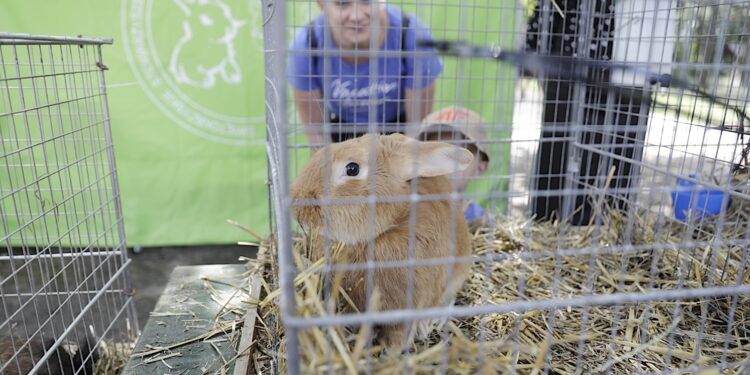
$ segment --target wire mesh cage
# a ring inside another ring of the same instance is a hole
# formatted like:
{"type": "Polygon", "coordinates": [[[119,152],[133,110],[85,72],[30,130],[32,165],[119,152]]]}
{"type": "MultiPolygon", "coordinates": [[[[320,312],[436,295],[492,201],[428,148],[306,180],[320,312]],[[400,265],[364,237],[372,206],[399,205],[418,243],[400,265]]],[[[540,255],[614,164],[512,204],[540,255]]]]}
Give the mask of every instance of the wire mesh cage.
{"type": "Polygon", "coordinates": [[[111,44],[112,40],[75,37],[54,37],[20,34],[0,33],[0,139],[3,170],[0,175],[2,228],[0,232],[4,249],[0,256],[0,295],[3,307],[0,313],[0,372],[4,374],[86,374],[115,372],[111,362],[118,357],[127,357],[128,346],[119,343],[132,342],[138,328],[127,271],[128,262],[106,97],[102,45],[111,44]]]}
{"type": "Polygon", "coordinates": [[[267,274],[270,303],[264,306],[268,368],[287,372],[446,373],[747,373],[750,338],[749,207],[747,107],[749,97],[750,1],[725,2],[624,0],[452,1],[299,1],[264,2],[267,125],[274,265],[267,274]]]}

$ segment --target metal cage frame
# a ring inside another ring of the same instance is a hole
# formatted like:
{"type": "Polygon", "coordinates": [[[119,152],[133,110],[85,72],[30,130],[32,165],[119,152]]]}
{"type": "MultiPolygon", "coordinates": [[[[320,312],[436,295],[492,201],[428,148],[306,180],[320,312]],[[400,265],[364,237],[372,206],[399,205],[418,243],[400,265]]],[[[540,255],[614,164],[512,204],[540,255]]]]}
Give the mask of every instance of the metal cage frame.
{"type": "Polygon", "coordinates": [[[0,313],[0,333],[4,339],[1,350],[8,362],[0,363],[0,372],[28,371],[32,374],[57,369],[66,373],[91,374],[100,350],[106,345],[109,351],[129,350],[120,343],[133,341],[139,329],[128,272],[129,263],[110,124],[102,46],[112,44],[112,39],[37,35],[1,32],[0,37],[0,136],[3,165],[1,209],[3,253],[0,257],[0,293],[3,309],[0,313]],[[64,347],[73,344],[86,357],[70,360],[64,359],[64,347]]]}
{"type": "MultiPolygon", "coordinates": [[[[745,282],[750,252],[750,225],[728,221],[722,213],[715,222],[718,227],[746,228],[744,238],[725,239],[716,234],[711,240],[697,240],[692,234],[706,231],[699,219],[678,220],[673,215],[668,195],[676,190],[671,181],[680,179],[693,187],[680,190],[711,189],[725,194],[723,205],[732,199],[743,207],[750,205],[750,194],[731,185],[731,175],[750,136],[741,117],[732,119],[726,107],[712,103],[707,110],[725,113],[722,125],[689,120],[698,105],[686,114],[678,108],[673,132],[662,130],[662,134],[650,134],[654,114],[673,104],[653,103],[656,94],[681,102],[699,98],[693,91],[659,82],[653,85],[636,75],[621,74],[594,67],[584,73],[601,80],[603,87],[543,74],[534,77],[546,89],[546,95],[530,99],[513,98],[514,102],[531,102],[542,115],[538,139],[512,140],[507,137],[490,138],[487,142],[519,144],[523,141],[535,142],[537,150],[531,171],[507,172],[509,181],[517,173],[524,181],[523,191],[492,191],[481,194],[488,199],[524,198],[529,204],[521,209],[525,219],[572,218],[572,228],[592,222],[593,231],[600,234],[604,225],[595,213],[604,203],[586,201],[587,196],[604,197],[608,204],[624,210],[640,210],[657,215],[658,233],[679,233],[678,251],[699,247],[734,246],[740,270],[735,284],[723,284],[723,276],[711,275],[706,285],[686,286],[682,273],[672,289],[645,288],[641,293],[620,291],[599,295],[588,289],[574,295],[557,295],[563,256],[588,257],[589,266],[595,269],[597,257],[605,254],[626,255],[644,251],[658,252],[663,243],[633,244],[629,238],[619,245],[578,248],[552,248],[539,253],[491,254],[464,259],[454,256],[444,260],[405,259],[384,264],[329,265],[319,273],[353,270],[372,271],[381,267],[406,267],[464,262],[487,264],[505,261],[532,261],[546,256],[556,260],[552,297],[544,299],[518,299],[501,303],[371,312],[299,316],[295,299],[295,277],[302,271],[295,263],[294,242],[294,200],[290,195],[290,184],[299,168],[297,151],[314,146],[296,137],[302,132],[289,103],[287,61],[291,28],[304,27],[305,23],[291,25],[290,9],[303,0],[290,2],[265,0],[263,4],[265,59],[267,146],[272,214],[272,229],[278,250],[278,275],[280,318],[284,328],[286,352],[276,354],[287,359],[289,373],[300,373],[299,331],[311,328],[388,323],[512,313],[518,326],[519,314],[537,310],[554,318],[554,311],[580,307],[587,314],[590,306],[613,306],[616,320],[621,318],[621,306],[658,301],[679,301],[725,297],[731,300],[730,325],[738,302],[750,294],[750,283],[745,282]],[[682,132],[703,134],[700,145],[675,140],[682,132]],[[719,176],[712,182],[686,172],[691,168],[704,169],[719,176]],[[632,98],[611,89],[615,81],[625,85],[632,98]],[[727,159],[719,150],[732,154],[727,159]]],[[[692,69],[713,77],[711,91],[718,96],[746,108],[750,95],[737,99],[716,94],[720,70],[750,73],[747,65],[723,62],[720,50],[705,64],[689,63],[690,51],[675,52],[677,43],[711,35],[726,38],[728,7],[739,4],[750,14],[750,1],[716,4],[721,16],[716,35],[708,31],[703,35],[688,35],[674,18],[676,13],[693,15],[708,6],[686,1],[646,2],[644,9],[636,8],[639,0],[625,1],[616,6],[614,1],[572,0],[568,1],[540,0],[536,11],[540,21],[538,30],[527,30],[527,37],[534,35],[540,39],[523,52],[545,56],[586,58],[599,61],[614,61],[651,69],[658,74],[674,74],[674,79],[692,69]],[[644,46],[645,50],[660,50],[662,57],[640,56],[630,50],[644,46]],[[619,50],[610,44],[619,38],[635,45],[619,50]],[[641,26],[645,23],[652,31],[628,29],[629,20],[641,26]],[[621,28],[615,32],[602,26],[616,19],[621,28]],[[578,43],[568,51],[562,41],[578,43]],[[561,45],[551,47],[551,38],[561,45]],[[560,31],[570,26],[575,32],[560,31]],[[590,46],[602,42],[603,47],[590,46]]],[[[367,204],[396,201],[414,203],[432,199],[457,200],[457,194],[441,197],[419,197],[413,189],[411,195],[400,197],[366,197],[367,204]]],[[[711,368],[720,370],[733,366],[750,366],[750,357],[743,363],[719,363],[709,366],[700,366],[696,361],[687,368],[660,368],[654,373],[711,368]]],[[[315,202],[320,205],[355,202],[325,196],[315,202]]],[[[387,51],[354,51],[371,57],[389,56],[387,51]]],[[[732,36],[740,42],[750,42],[750,32],[732,36]]],[[[524,66],[515,66],[518,81],[527,73],[524,66]]],[[[733,334],[728,330],[715,333],[729,341],[733,334]]],[[[461,0],[459,6],[475,10],[480,7],[461,0]]],[[[338,53],[324,48],[315,55],[326,56],[338,53]]],[[[433,1],[426,8],[450,5],[446,2],[433,1]]],[[[324,115],[323,132],[332,130],[324,115]]],[[[680,310],[676,306],[671,319],[678,320],[680,310]]],[[[646,337],[646,317],[639,330],[646,337]]],[[[610,328],[614,343],[617,322],[610,328]]],[[[583,329],[578,350],[583,350],[583,329]]],[[[634,218],[626,222],[632,231],[634,218]]],[[[652,262],[663,261],[655,254],[652,262]]],[[[517,285],[523,290],[524,278],[517,285]]],[[[519,5],[508,11],[520,11],[519,5]]],[[[451,79],[461,80],[460,73],[451,79]]],[[[704,333],[701,325],[699,342],[704,333]]]]}

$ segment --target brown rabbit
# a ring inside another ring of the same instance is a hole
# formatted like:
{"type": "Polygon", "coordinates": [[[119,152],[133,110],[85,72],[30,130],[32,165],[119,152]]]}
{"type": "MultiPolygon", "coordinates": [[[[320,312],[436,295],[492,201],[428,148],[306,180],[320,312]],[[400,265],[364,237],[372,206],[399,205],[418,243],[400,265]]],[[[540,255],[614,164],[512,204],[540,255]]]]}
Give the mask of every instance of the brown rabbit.
{"type": "MultiPolygon", "coordinates": [[[[308,231],[315,231],[327,239],[344,243],[340,258],[331,260],[335,263],[364,263],[368,261],[368,243],[374,243],[374,263],[408,260],[410,203],[406,201],[376,202],[373,223],[368,211],[367,196],[371,194],[379,197],[408,197],[411,193],[411,180],[417,178],[417,191],[420,196],[451,194],[451,183],[447,176],[458,168],[462,170],[471,163],[473,156],[468,150],[442,142],[421,142],[400,134],[384,135],[369,134],[359,138],[327,146],[314,154],[291,186],[291,197],[296,200],[318,200],[325,197],[344,198],[360,198],[353,202],[327,204],[324,211],[319,202],[311,204],[295,204],[293,212],[298,222],[308,231]],[[375,169],[370,171],[370,157],[375,157],[375,169]],[[374,191],[370,191],[370,179],[374,179],[374,191]]],[[[451,255],[450,245],[455,244],[453,255],[464,258],[472,253],[467,224],[461,211],[462,202],[455,202],[452,214],[450,200],[423,200],[416,204],[414,252],[416,259],[446,258],[451,255]]],[[[471,264],[464,262],[456,264],[414,267],[412,308],[423,308],[441,305],[452,299],[469,274],[471,264]],[[450,266],[453,270],[448,281],[450,266]]],[[[374,287],[380,291],[380,311],[407,308],[408,267],[398,268],[381,268],[373,271],[374,287]]],[[[343,278],[343,286],[360,312],[366,310],[366,270],[346,272],[343,278]]],[[[387,347],[406,344],[406,324],[381,326],[381,339],[387,347]]],[[[430,323],[420,322],[417,334],[423,339],[432,329],[430,323]]],[[[319,248],[315,252],[319,257],[323,250],[319,248]]]]}

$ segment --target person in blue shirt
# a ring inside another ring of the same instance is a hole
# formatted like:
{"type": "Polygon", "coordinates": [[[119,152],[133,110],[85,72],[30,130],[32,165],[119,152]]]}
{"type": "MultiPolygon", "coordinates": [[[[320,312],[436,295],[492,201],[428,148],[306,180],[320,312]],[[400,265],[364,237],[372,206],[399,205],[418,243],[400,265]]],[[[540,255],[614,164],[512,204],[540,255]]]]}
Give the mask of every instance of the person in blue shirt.
{"type": "MultiPolygon", "coordinates": [[[[489,165],[489,156],[487,152],[487,127],[479,114],[466,108],[458,106],[450,106],[428,115],[422,122],[417,138],[421,140],[434,141],[441,141],[458,145],[467,149],[473,153],[475,157],[471,165],[464,170],[454,173],[452,177],[457,192],[463,194],[466,190],[469,183],[485,173],[489,165]]],[[[475,202],[465,201],[464,214],[469,223],[482,221],[488,218],[483,208],[475,202]]]]}
{"type": "Polygon", "coordinates": [[[364,134],[371,120],[369,111],[373,104],[375,112],[374,119],[381,133],[388,134],[395,132],[405,133],[406,124],[418,124],[424,116],[432,110],[436,78],[443,72],[443,66],[435,51],[416,47],[416,40],[431,40],[429,29],[417,18],[382,0],[317,0],[322,14],[295,33],[289,55],[287,76],[292,88],[296,109],[309,143],[314,146],[321,146],[328,142],[339,142],[364,134]],[[323,126],[325,116],[331,124],[331,139],[324,139],[323,126]],[[352,51],[371,51],[363,55],[348,53],[352,51]],[[314,51],[331,51],[335,53],[323,55],[314,51]],[[373,75],[371,64],[377,64],[373,75]],[[377,43],[371,46],[371,37],[377,43]]]}

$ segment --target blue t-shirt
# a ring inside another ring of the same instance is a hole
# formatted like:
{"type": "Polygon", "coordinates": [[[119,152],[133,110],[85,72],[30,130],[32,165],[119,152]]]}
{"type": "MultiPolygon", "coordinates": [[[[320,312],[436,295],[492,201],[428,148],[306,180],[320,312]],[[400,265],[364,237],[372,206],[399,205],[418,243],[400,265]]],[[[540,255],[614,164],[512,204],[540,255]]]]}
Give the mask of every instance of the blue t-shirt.
{"type": "MultiPolygon", "coordinates": [[[[399,8],[386,5],[389,22],[385,43],[381,51],[404,51],[404,57],[396,56],[379,56],[377,64],[378,74],[370,80],[370,60],[356,65],[345,62],[338,56],[329,57],[330,75],[324,77],[324,57],[320,54],[316,60],[309,51],[310,44],[308,26],[301,28],[296,32],[289,55],[288,70],[288,78],[292,87],[301,91],[322,90],[325,84],[328,88],[327,110],[337,115],[343,122],[364,124],[368,123],[368,113],[371,94],[375,101],[377,110],[376,121],[384,123],[396,118],[404,109],[403,88],[415,89],[424,88],[434,81],[443,71],[442,63],[433,50],[418,49],[429,53],[414,57],[416,40],[431,39],[429,29],[413,15],[408,15],[409,21],[408,29],[404,30],[404,48],[401,48],[402,36],[403,13],[399,8]]],[[[337,49],[329,33],[324,31],[324,18],[321,14],[312,24],[317,41],[318,49],[337,49]]]]}

